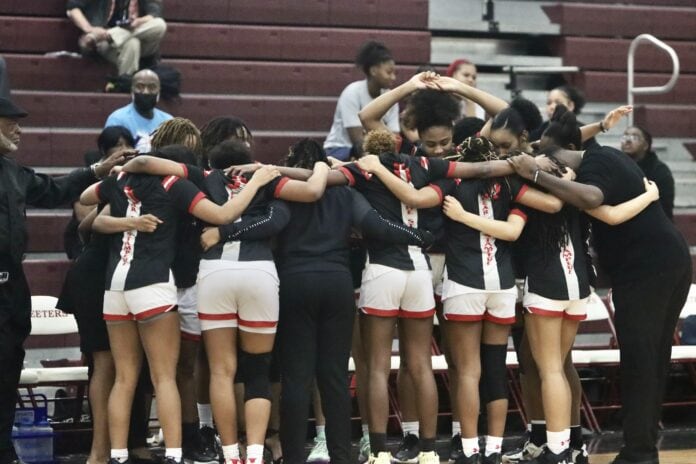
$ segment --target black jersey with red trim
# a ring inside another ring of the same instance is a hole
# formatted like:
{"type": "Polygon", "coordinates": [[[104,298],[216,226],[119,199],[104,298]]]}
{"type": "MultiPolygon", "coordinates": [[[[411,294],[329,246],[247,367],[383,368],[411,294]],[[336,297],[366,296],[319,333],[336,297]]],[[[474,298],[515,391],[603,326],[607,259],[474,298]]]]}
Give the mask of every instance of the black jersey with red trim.
{"type": "MultiPolygon", "coordinates": [[[[273,260],[271,245],[272,236],[261,240],[237,240],[221,242],[201,255],[201,259],[210,260],[245,261],[266,261],[273,260]]],[[[223,171],[214,170],[209,172],[205,179],[205,189],[210,199],[221,206],[244,189],[249,180],[250,176],[238,175],[226,175],[223,171]]],[[[285,177],[279,177],[259,189],[241,217],[264,215],[267,210],[269,202],[278,197],[284,185],[290,180],[285,177]]]]}
{"type": "MultiPolygon", "coordinates": [[[[200,238],[203,228],[201,223],[193,216],[187,212],[180,212],[177,225],[176,242],[177,244],[175,257],[172,267],[172,271],[177,288],[189,288],[196,284],[202,250],[200,243],[200,238]]],[[[184,164],[185,173],[185,177],[197,187],[202,190],[204,189],[204,181],[208,172],[195,166],[188,166],[184,164]]]]}
{"type": "Polygon", "coordinates": [[[131,175],[123,173],[117,177],[111,177],[100,183],[97,190],[100,201],[110,203],[111,215],[115,217],[136,217],[151,214],[163,221],[153,233],[146,233],[132,230],[112,235],[110,243],[110,252],[106,280],[106,289],[116,291],[130,290],[168,281],[171,267],[175,255],[177,222],[181,211],[190,212],[205,196],[194,184],[185,179],[173,176],[163,178],[145,175],[131,175]]]}
{"type": "MultiPolygon", "coordinates": [[[[417,209],[409,207],[398,200],[377,177],[360,169],[356,164],[347,164],[340,169],[349,181],[349,185],[353,186],[365,196],[370,204],[386,219],[403,223],[411,227],[429,229],[428,214],[424,217],[417,209]]],[[[400,154],[382,154],[379,159],[383,165],[398,177],[419,189],[437,180],[451,176],[456,163],[437,158],[417,157],[400,154]]],[[[404,270],[413,270],[430,269],[429,261],[421,249],[417,247],[390,243],[367,238],[366,242],[370,262],[404,270]]]]}
{"type": "MultiPolygon", "coordinates": [[[[446,236],[445,259],[448,279],[468,287],[490,291],[510,289],[515,285],[515,277],[513,269],[511,243],[493,237],[456,221],[446,219],[446,236]]],[[[528,188],[513,176],[488,180],[479,179],[467,180],[454,179],[436,182],[432,187],[441,190],[441,196],[450,195],[459,201],[465,210],[491,220],[506,221],[510,214],[515,214],[526,220],[526,214],[512,203],[518,200],[528,188]]]]}
{"type": "Polygon", "coordinates": [[[527,279],[528,290],[543,297],[556,300],[575,300],[587,297],[590,293],[591,273],[594,269],[588,259],[589,225],[578,210],[571,206],[565,206],[561,212],[551,215],[521,207],[528,216],[528,223],[521,236],[517,247],[527,279]],[[566,243],[563,247],[550,243],[545,233],[544,220],[548,223],[566,223],[566,243]]]}

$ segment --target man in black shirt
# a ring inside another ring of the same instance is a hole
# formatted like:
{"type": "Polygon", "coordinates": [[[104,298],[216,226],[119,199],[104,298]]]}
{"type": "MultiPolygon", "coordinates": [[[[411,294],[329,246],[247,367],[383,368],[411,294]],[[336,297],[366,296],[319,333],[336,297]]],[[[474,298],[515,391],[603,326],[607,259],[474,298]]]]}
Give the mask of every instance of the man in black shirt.
{"type": "MultiPolygon", "coordinates": [[[[610,226],[592,218],[594,244],[602,266],[609,274],[612,285],[616,327],[621,354],[620,376],[623,419],[624,446],[613,464],[657,464],[659,460],[656,444],[664,387],[671,356],[672,339],[678,318],[690,288],[692,273],[689,249],[683,238],[666,216],[661,206],[652,203],[634,218],[617,226],[610,226]]],[[[643,173],[635,162],[615,149],[598,146],[583,152],[556,151],[555,156],[577,171],[578,176],[575,182],[563,180],[539,170],[534,159],[528,155],[515,156],[511,161],[520,175],[537,183],[562,200],[584,210],[591,209],[603,204],[616,205],[644,192],[643,173]]]]}
{"type": "Polygon", "coordinates": [[[27,204],[44,208],[55,208],[78,196],[80,192],[99,177],[107,174],[114,165],[123,158],[123,152],[116,153],[105,162],[76,170],[65,176],[55,178],[36,173],[31,169],[22,166],[8,156],[18,149],[21,132],[19,120],[28,114],[7,99],[0,97],[0,365],[4,367],[0,373],[0,464],[19,462],[11,441],[11,431],[14,420],[16,391],[24,360],[23,342],[30,333],[31,296],[21,264],[26,247],[27,235],[25,209],[27,204]]]}
{"type": "Polygon", "coordinates": [[[621,150],[635,161],[648,179],[655,182],[660,192],[660,202],[668,218],[673,219],[673,213],[675,190],[674,179],[668,166],[663,162],[658,159],[654,151],[652,151],[652,136],[645,130],[637,126],[633,126],[626,129],[621,139],[621,150]]]}

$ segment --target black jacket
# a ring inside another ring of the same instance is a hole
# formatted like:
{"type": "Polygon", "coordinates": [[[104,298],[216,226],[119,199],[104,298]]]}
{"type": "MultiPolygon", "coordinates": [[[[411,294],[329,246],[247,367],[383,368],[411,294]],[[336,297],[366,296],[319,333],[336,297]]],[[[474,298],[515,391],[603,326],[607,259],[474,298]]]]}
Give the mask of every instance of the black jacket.
{"type": "Polygon", "coordinates": [[[675,190],[674,180],[671,171],[667,165],[658,159],[655,153],[651,151],[646,154],[644,158],[637,163],[647,178],[656,183],[660,193],[660,202],[666,215],[673,220],[673,213],[675,190]]]}
{"type": "MultiPolygon", "coordinates": [[[[113,10],[112,5],[118,0],[68,0],[66,6],[67,11],[77,8],[80,9],[92,26],[107,27],[110,17],[109,13],[113,10]]],[[[138,4],[139,16],[151,15],[155,17],[162,17],[162,0],[139,0],[138,4]]]]}
{"type": "Polygon", "coordinates": [[[56,208],[79,196],[82,191],[96,180],[89,168],[76,169],[67,175],[54,178],[47,175],[35,173],[32,169],[21,166],[13,159],[0,155],[0,255],[9,256],[13,263],[19,263],[26,249],[27,241],[26,216],[26,206],[30,205],[44,208],[56,208]]]}

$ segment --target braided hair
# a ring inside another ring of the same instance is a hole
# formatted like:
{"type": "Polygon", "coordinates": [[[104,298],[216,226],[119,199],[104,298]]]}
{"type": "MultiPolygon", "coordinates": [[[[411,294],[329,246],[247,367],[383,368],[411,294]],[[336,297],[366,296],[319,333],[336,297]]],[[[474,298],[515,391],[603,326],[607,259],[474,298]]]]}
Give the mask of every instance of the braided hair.
{"type": "Polygon", "coordinates": [[[169,145],[183,145],[187,147],[198,156],[201,154],[201,135],[199,130],[191,120],[179,117],[176,117],[163,123],[153,132],[151,140],[151,149],[155,151],[169,145]]]}
{"type": "MultiPolygon", "coordinates": [[[[508,155],[502,155],[497,152],[492,142],[484,137],[469,137],[460,144],[455,147],[454,154],[445,157],[443,159],[460,162],[484,162],[505,159],[508,155]]],[[[511,188],[507,177],[502,178],[472,179],[468,181],[476,183],[478,195],[491,195],[494,191],[496,184],[502,185],[505,190],[504,195],[511,195],[511,188]]]]}
{"type": "Polygon", "coordinates": [[[201,128],[202,150],[201,163],[203,167],[207,167],[208,161],[208,152],[214,147],[222,142],[231,138],[240,140],[251,145],[253,140],[253,136],[250,130],[242,119],[235,117],[222,116],[211,119],[201,128]]]}
{"type": "Polygon", "coordinates": [[[328,164],[328,160],[325,152],[321,144],[314,140],[304,138],[290,147],[288,156],[287,156],[284,165],[290,167],[295,167],[309,169],[313,169],[315,162],[324,162],[328,164]]]}

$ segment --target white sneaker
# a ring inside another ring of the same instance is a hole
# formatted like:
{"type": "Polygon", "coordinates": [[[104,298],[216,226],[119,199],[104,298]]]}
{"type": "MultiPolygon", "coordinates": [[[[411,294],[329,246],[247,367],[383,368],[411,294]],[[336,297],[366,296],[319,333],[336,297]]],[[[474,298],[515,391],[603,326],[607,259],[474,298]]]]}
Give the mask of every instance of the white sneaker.
{"type": "Polygon", "coordinates": [[[502,463],[515,463],[532,460],[540,456],[544,450],[544,446],[538,447],[528,440],[523,446],[523,447],[516,450],[508,452],[502,455],[502,463]]]}
{"type": "Polygon", "coordinates": [[[314,445],[307,459],[306,463],[330,463],[330,458],[325,438],[324,440],[317,437],[314,440],[314,445]]]}
{"type": "Polygon", "coordinates": [[[425,452],[421,451],[418,456],[418,464],[440,464],[439,456],[436,451],[429,451],[425,452]]]}
{"type": "Polygon", "coordinates": [[[359,451],[358,462],[362,464],[366,462],[370,457],[370,443],[368,435],[364,435],[360,438],[359,445],[359,451]]]}
{"type": "Polygon", "coordinates": [[[392,453],[388,452],[379,452],[377,456],[371,453],[370,454],[368,461],[369,464],[391,464],[392,460],[392,453]]]}

